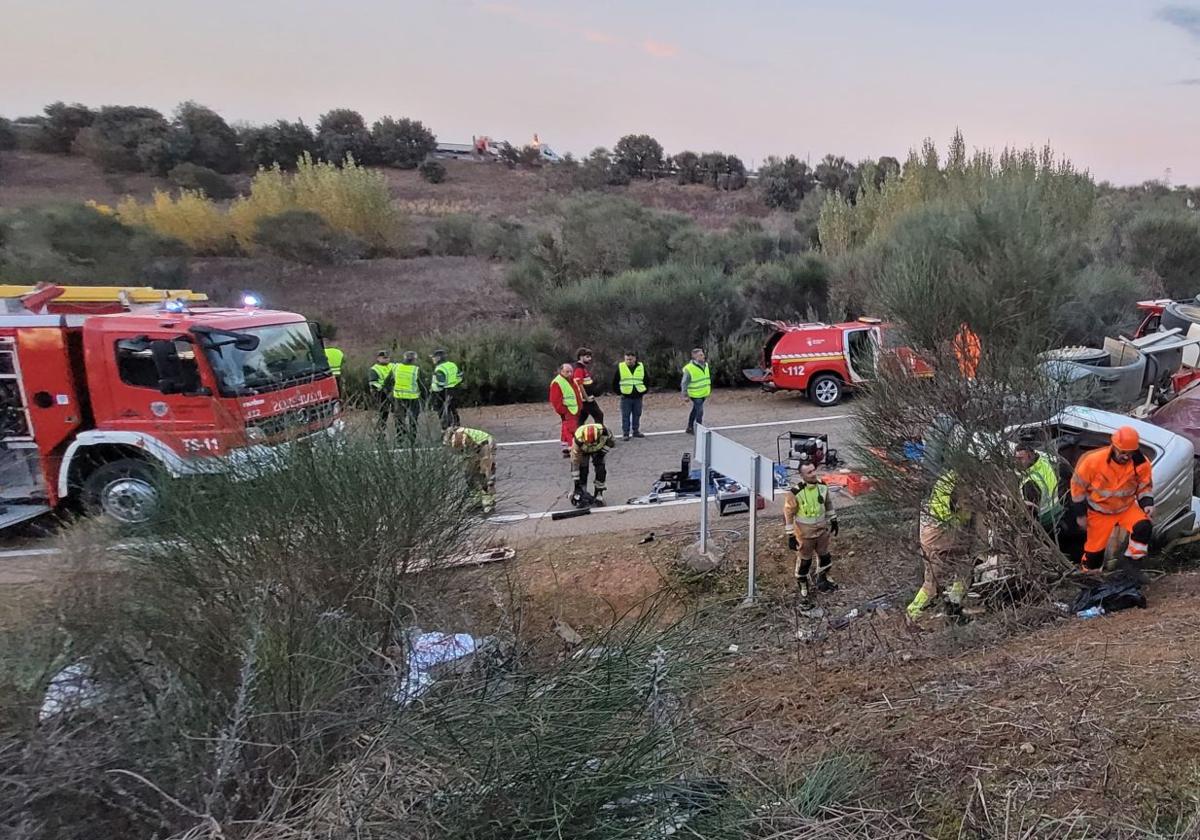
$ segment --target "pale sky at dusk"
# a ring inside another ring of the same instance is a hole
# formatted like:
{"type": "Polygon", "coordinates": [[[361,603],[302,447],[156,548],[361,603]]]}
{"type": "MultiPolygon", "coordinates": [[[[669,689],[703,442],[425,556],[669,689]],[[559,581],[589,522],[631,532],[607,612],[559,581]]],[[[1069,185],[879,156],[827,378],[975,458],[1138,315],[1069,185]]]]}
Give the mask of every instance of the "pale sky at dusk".
{"type": "Polygon", "coordinates": [[[541,0],[444,0],[440,2],[271,0],[0,0],[0,115],[33,114],[53,100],[148,105],[167,111],[191,98],[219,110],[229,121],[304,117],[310,123],[329,107],[354,107],[370,121],[385,114],[420,118],[444,140],[467,142],[474,133],[526,143],[535,131],[556,150],[584,153],[630,132],[650,132],[672,153],[687,149],[732,151],[754,165],[767,154],[899,156],[929,135],[942,147],[957,125],[970,146],[1039,145],[1047,141],[1098,177],[1125,184],[1160,177],[1170,167],[1172,183],[1200,184],[1200,0],[1173,4],[1132,0],[1055,0],[994,2],[745,0],[615,0],[588,3],[541,0]]]}

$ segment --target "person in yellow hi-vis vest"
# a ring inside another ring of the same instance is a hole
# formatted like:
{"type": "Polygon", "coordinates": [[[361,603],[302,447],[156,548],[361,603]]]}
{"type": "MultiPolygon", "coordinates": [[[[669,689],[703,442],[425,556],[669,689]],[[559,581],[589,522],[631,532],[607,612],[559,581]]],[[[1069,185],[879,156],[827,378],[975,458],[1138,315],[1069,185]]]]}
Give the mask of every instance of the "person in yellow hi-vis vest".
{"type": "Polygon", "coordinates": [[[397,426],[399,432],[411,437],[416,435],[423,394],[417,352],[407,351],[403,354],[402,361],[393,366],[394,379],[393,384],[393,394],[398,421],[397,426]]]}
{"type": "Polygon", "coordinates": [[[468,485],[478,496],[482,510],[486,514],[490,514],[495,506],[496,445],[493,437],[485,431],[466,427],[456,426],[445,430],[443,440],[446,445],[463,456],[468,485]]]}
{"type": "Polygon", "coordinates": [[[686,430],[687,434],[694,434],[694,425],[703,423],[704,405],[711,392],[711,374],[704,349],[698,347],[691,350],[691,360],[682,368],[681,390],[684,400],[691,400],[691,410],[688,418],[686,430]]]}
{"type": "Polygon", "coordinates": [[[430,388],[431,408],[439,414],[443,429],[459,426],[461,422],[457,406],[457,398],[458,390],[464,379],[457,364],[449,360],[447,350],[439,349],[432,352],[431,359],[434,365],[430,388]]]}
{"type": "Polygon", "coordinates": [[[918,619],[938,595],[943,578],[952,577],[952,582],[945,594],[947,614],[960,612],[967,588],[963,567],[969,565],[969,553],[972,537],[973,512],[968,507],[969,495],[961,485],[956,470],[946,469],[937,478],[927,503],[921,513],[919,539],[924,561],[924,577],[922,585],[906,609],[909,619],[918,619]]]}
{"type": "Polygon", "coordinates": [[[829,577],[832,561],[830,538],[839,534],[837,515],[829,488],[820,478],[814,464],[806,462],[799,467],[801,482],[790,487],[784,497],[784,522],[788,548],[796,552],[796,563],[794,572],[798,594],[803,605],[808,606],[810,602],[809,575],[814,557],[818,560],[814,583],[818,592],[833,592],[839,588],[829,577]]]}
{"type": "Polygon", "coordinates": [[[647,390],[644,364],[639,360],[636,352],[626,351],[622,362],[618,364],[614,374],[612,385],[614,391],[620,394],[620,408],[622,424],[622,440],[629,441],[631,436],[635,438],[645,437],[640,430],[643,402],[643,397],[647,390]]]}
{"type": "Polygon", "coordinates": [[[374,363],[368,371],[368,390],[373,400],[376,404],[378,414],[376,425],[377,432],[382,436],[387,433],[388,418],[392,411],[394,403],[392,395],[394,376],[394,366],[387,351],[381,350],[376,354],[374,363]]]}

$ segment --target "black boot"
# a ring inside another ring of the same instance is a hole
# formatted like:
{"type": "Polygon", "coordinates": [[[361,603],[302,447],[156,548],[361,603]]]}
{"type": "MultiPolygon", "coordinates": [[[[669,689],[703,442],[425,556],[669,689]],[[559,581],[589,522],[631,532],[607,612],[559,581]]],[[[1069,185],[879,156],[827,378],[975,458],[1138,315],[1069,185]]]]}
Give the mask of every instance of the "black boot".
{"type": "Polygon", "coordinates": [[[818,591],[824,593],[837,591],[839,587],[836,583],[829,579],[828,574],[832,564],[832,560],[831,555],[826,554],[819,557],[815,584],[818,591]]]}

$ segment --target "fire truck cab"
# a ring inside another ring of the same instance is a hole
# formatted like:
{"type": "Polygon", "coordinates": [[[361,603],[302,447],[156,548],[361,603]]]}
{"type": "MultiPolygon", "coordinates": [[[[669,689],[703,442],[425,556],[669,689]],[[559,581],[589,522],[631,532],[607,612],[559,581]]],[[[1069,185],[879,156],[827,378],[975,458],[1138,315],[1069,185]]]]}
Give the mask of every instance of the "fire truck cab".
{"type": "Polygon", "coordinates": [[[328,368],[319,331],[300,314],[259,309],[195,306],[207,297],[193,292],[106,287],[0,286],[0,528],[9,527],[76,500],[85,509],[130,525],[147,520],[158,503],[158,480],[224,472],[249,476],[268,468],[278,448],[306,436],[335,434],[342,426],[338,387],[328,368]]]}
{"type": "MultiPolygon", "coordinates": [[[[770,332],[762,352],[761,368],[743,370],[744,376],[768,390],[801,390],[818,406],[833,406],[841,400],[846,389],[871,379],[884,345],[887,325],[876,318],[861,318],[856,321],[833,324],[817,323],[795,323],[755,318],[756,322],[768,328],[770,332]]],[[[896,347],[893,352],[900,362],[917,374],[928,373],[928,367],[909,350],[896,347]]]]}

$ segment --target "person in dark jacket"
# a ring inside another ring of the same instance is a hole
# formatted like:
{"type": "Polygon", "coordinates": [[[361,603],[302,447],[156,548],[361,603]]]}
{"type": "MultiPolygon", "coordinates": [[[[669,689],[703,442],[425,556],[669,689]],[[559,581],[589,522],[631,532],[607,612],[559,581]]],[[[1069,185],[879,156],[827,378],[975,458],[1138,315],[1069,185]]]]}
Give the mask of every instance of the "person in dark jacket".
{"type": "Polygon", "coordinates": [[[583,423],[590,418],[597,423],[603,424],[604,416],[596,400],[599,390],[598,384],[594,381],[591,371],[593,359],[592,351],[585,347],[581,347],[577,351],[572,377],[579,387],[583,397],[583,402],[579,415],[579,424],[583,423]]]}

